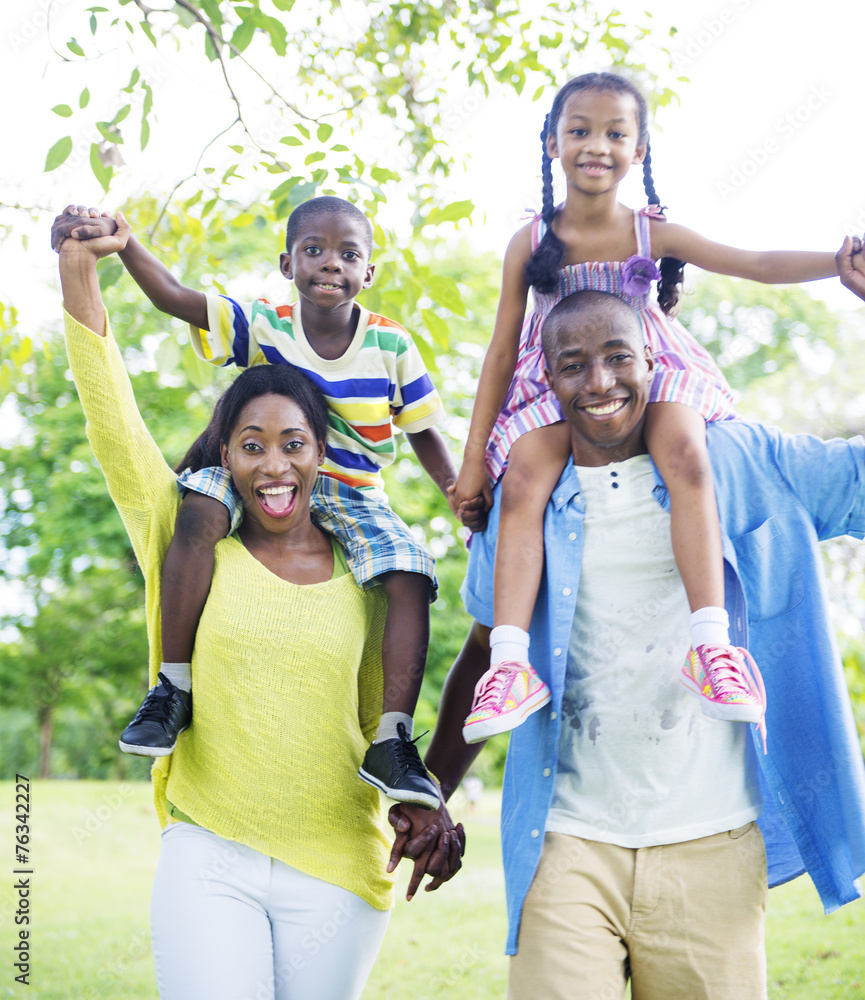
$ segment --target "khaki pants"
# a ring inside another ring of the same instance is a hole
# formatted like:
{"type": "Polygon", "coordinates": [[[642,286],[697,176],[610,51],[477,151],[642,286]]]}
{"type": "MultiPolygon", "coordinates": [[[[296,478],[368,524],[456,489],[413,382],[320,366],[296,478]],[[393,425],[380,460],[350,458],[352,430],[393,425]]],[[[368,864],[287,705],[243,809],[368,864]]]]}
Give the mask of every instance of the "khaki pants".
{"type": "Polygon", "coordinates": [[[523,908],[517,955],[511,960],[508,995],[511,1000],[621,1000],[630,977],[633,1000],[764,1000],[766,994],[764,924],[767,890],[766,860],[762,836],[755,822],[739,829],[679,844],[636,849],[628,849],[556,833],[546,833],[541,861],[523,908]]]}

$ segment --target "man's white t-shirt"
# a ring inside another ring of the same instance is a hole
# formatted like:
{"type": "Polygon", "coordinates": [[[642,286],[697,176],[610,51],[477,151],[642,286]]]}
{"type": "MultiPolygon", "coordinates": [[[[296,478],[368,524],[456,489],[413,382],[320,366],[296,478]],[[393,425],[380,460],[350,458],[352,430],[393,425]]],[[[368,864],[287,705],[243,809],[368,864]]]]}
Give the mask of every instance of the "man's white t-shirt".
{"type": "Polygon", "coordinates": [[[750,726],[710,719],[701,713],[700,699],[682,687],[678,677],[689,648],[689,605],[672,551],[670,517],[651,494],[656,481],[648,455],[601,467],[576,469],[586,507],[584,545],[578,595],[569,648],[554,798],[545,829],[630,848],[682,842],[740,827],[758,817],[761,803],[750,726]]]}

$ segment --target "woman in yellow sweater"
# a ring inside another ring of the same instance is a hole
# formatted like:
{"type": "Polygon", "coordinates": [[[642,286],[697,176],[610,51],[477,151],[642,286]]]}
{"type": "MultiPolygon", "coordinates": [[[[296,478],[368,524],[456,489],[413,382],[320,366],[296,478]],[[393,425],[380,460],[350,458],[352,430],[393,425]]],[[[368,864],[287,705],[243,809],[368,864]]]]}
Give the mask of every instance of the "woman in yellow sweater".
{"type": "MultiPolygon", "coordinates": [[[[240,531],[217,544],[213,582],[197,635],[192,670],[207,681],[196,686],[195,723],[181,735],[173,754],[156,760],[153,772],[156,806],[163,828],[163,843],[154,885],[151,918],[157,977],[161,1000],[295,1000],[348,1000],[359,997],[385,932],[393,892],[379,792],[356,779],[356,772],[375,727],[381,704],[381,646],[386,607],[380,588],[361,591],[348,571],[341,551],[309,518],[309,500],[324,449],[327,410],[316,388],[289,366],[258,366],[241,374],[219,401],[207,434],[243,498],[244,520],[240,531]]],[[[115,250],[114,236],[85,242],[67,239],[59,253],[70,364],[88,421],[88,434],[145,576],[152,682],[161,659],[159,609],[160,570],[180,501],[175,478],[143,424],[100,297],[95,260],[115,250]]]]}

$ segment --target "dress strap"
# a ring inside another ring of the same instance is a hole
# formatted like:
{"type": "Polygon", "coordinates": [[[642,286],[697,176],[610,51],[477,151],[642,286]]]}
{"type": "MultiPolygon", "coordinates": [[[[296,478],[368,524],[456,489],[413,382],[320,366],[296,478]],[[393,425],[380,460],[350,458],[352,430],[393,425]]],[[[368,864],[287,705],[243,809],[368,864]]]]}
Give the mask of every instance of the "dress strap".
{"type": "Polygon", "coordinates": [[[634,219],[635,233],[637,245],[637,256],[652,257],[651,250],[651,241],[649,227],[649,218],[644,214],[634,210],[634,219]]]}
{"type": "Polygon", "coordinates": [[[531,239],[531,243],[532,253],[536,250],[541,240],[546,232],[546,225],[543,220],[541,213],[535,215],[532,222],[531,239]]]}

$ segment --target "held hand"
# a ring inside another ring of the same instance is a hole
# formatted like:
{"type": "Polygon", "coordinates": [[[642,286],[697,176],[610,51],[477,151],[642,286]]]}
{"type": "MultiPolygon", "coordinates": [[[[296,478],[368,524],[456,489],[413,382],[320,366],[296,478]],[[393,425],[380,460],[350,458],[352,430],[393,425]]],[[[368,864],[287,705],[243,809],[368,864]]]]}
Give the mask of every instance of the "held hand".
{"type": "Polygon", "coordinates": [[[863,249],[863,241],[858,237],[847,236],[835,257],[841,282],[861,299],[865,300],[865,249],[863,249]]]}
{"type": "Polygon", "coordinates": [[[430,811],[403,804],[396,804],[390,808],[388,818],[396,833],[388,867],[389,872],[393,871],[403,857],[413,859],[414,865],[406,895],[408,902],[413,898],[425,875],[431,878],[424,891],[434,891],[453,876],[460,869],[465,845],[465,833],[461,823],[454,826],[446,808],[442,806],[437,811],[430,811]]]}
{"type": "Polygon", "coordinates": [[[98,209],[88,209],[81,206],[67,206],[63,214],[56,217],[52,226],[51,237],[52,248],[59,252],[83,251],[97,258],[121,251],[125,248],[132,230],[120,211],[114,219],[107,213],[99,213],[98,209]]]}
{"type": "Polygon", "coordinates": [[[484,461],[476,462],[465,460],[454,485],[448,492],[448,501],[453,512],[469,529],[476,530],[470,522],[476,519],[476,515],[479,510],[484,514],[492,507],[492,489],[484,461]]]}

